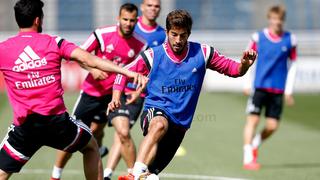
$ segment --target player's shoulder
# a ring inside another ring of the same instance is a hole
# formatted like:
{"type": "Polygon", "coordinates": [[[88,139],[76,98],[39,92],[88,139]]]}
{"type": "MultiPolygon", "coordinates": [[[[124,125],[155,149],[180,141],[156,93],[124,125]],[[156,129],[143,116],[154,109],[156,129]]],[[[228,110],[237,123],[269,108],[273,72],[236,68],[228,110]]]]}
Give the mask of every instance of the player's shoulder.
{"type": "Polygon", "coordinates": [[[135,40],[144,45],[148,43],[147,42],[142,36],[135,32],[133,32],[132,36],[135,40]]]}
{"type": "Polygon", "coordinates": [[[259,38],[261,34],[265,34],[266,30],[267,29],[264,29],[256,31],[251,34],[251,40],[255,42],[259,42],[259,38]]]}
{"type": "Polygon", "coordinates": [[[157,31],[165,32],[165,30],[162,26],[158,24],[157,27],[157,31]]]}
{"type": "Polygon", "coordinates": [[[292,46],[297,46],[297,38],[295,34],[287,30],[284,32],[287,37],[290,38],[290,39],[292,46]]]}
{"type": "Polygon", "coordinates": [[[117,32],[117,26],[115,25],[111,25],[113,26],[106,26],[95,29],[95,32],[100,34],[102,35],[111,34],[117,32]]]}

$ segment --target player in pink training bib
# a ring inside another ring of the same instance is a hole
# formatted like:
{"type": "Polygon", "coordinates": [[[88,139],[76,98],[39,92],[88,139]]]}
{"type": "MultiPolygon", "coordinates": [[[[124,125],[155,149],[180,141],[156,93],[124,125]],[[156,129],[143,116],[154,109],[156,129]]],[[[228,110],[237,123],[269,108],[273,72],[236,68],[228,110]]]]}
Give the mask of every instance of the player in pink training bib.
{"type": "MultiPolygon", "coordinates": [[[[108,73],[95,69],[91,69],[83,84],[81,93],[75,105],[73,114],[76,118],[81,120],[90,127],[98,144],[101,156],[107,155],[107,147],[102,146],[102,141],[104,134],[104,128],[107,122],[116,129],[115,137],[108,160],[107,166],[114,170],[120,159],[120,153],[124,158],[129,169],[132,168],[135,160],[135,147],[129,133],[131,128],[137,119],[142,109],[144,97],[142,97],[135,103],[128,105],[124,102],[122,107],[116,112],[112,112],[107,117],[106,112],[108,103],[112,100],[112,88],[116,75],[115,73],[108,73]],[[121,149],[125,150],[121,154],[121,149]]],[[[89,52],[93,52],[98,56],[108,61],[112,60],[114,64],[121,66],[127,65],[133,61],[138,54],[146,48],[146,42],[140,37],[133,32],[137,20],[138,10],[134,4],[128,3],[124,3],[120,8],[118,20],[118,25],[98,28],[93,32],[81,47],[89,52]]],[[[60,178],[63,169],[72,154],[64,152],[59,152],[52,173],[52,177],[60,178]]],[[[127,99],[123,96],[123,100],[127,99]]]]}
{"type": "Polygon", "coordinates": [[[74,119],[69,116],[63,101],[63,91],[61,83],[61,70],[60,72],[62,58],[69,60],[73,59],[83,66],[89,68],[97,68],[104,71],[119,72],[133,78],[141,84],[145,82],[145,78],[137,74],[121,68],[107,61],[103,61],[99,58],[79,48],[73,44],[59,37],[53,37],[45,34],[41,34],[42,29],[43,13],[42,9],[44,4],[41,0],[21,0],[16,3],[14,8],[16,20],[19,27],[19,34],[5,41],[0,43],[0,70],[4,76],[7,88],[9,100],[13,108],[14,114],[13,124],[9,129],[8,133],[0,145],[0,179],[8,179],[12,174],[20,171],[23,166],[35,153],[39,149],[43,146],[47,146],[73,153],[79,150],[84,154],[85,172],[87,179],[102,179],[102,166],[97,145],[91,134],[90,129],[80,121],[74,119]]]}

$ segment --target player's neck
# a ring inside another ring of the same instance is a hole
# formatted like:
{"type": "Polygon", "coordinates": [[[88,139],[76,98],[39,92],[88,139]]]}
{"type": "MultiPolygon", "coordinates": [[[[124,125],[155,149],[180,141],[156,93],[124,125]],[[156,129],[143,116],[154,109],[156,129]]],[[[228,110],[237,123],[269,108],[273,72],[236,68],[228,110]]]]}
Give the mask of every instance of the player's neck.
{"type": "Polygon", "coordinates": [[[174,52],[170,44],[168,43],[170,42],[165,42],[164,44],[165,50],[166,50],[168,54],[171,58],[172,59],[177,62],[181,62],[186,57],[188,50],[189,46],[188,48],[188,44],[186,44],[182,51],[179,53],[174,52]]]}
{"type": "Polygon", "coordinates": [[[279,36],[277,37],[282,36],[283,32],[283,29],[279,29],[269,28],[268,30],[271,35],[277,36],[279,36]]]}
{"type": "Polygon", "coordinates": [[[117,30],[120,37],[125,38],[123,39],[128,39],[132,37],[132,33],[128,35],[125,35],[120,29],[120,27],[118,27],[118,30],[117,30]]]}
{"type": "Polygon", "coordinates": [[[156,26],[157,24],[155,20],[150,20],[143,16],[141,16],[141,21],[140,21],[143,25],[147,26],[152,27],[156,26]]]}
{"type": "Polygon", "coordinates": [[[23,32],[37,32],[37,28],[35,27],[31,27],[29,28],[21,28],[20,27],[19,32],[25,33],[23,32]]]}

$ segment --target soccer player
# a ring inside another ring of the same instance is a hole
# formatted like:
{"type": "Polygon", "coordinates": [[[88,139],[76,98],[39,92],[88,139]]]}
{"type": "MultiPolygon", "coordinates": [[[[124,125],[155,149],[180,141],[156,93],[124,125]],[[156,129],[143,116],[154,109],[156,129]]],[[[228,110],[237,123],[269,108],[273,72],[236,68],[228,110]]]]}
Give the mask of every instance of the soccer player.
{"type": "MultiPolygon", "coordinates": [[[[257,161],[258,148],[261,144],[264,141],[274,133],[278,129],[283,103],[283,94],[288,105],[293,105],[294,101],[292,93],[296,69],[296,62],[297,54],[296,49],[297,45],[296,38],[293,34],[283,29],[286,14],[285,9],[281,6],[272,6],[269,10],[267,15],[269,26],[261,31],[254,33],[249,45],[249,49],[253,49],[259,54],[256,65],[255,76],[253,86],[253,95],[248,99],[247,111],[248,115],[246,124],[244,128],[244,157],[243,161],[245,169],[252,170],[258,170],[260,165],[257,161]],[[266,121],[264,129],[254,136],[255,131],[260,119],[260,114],[265,107],[265,113],[266,121]]],[[[244,90],[247,95],[252,90],[249,88],[244,90]]]]}
{"type": "Polygon", "coordinates": [[[37,150],[43,146],[47,146],[66,151],[71,153],[78,151],[83,153],[84,170],[86,178],[94,180],[103,178],[102,173],[102,166],[97,144],[91,134],[89,128],[80,121],[74,119],[67,114],[63,99],[63,91],[61,83],[61,72],[60,70],[62,58],[79,62],[82,66],[90,68],[96,68],[104,71],[121,73],[138,81],[138,84],[145,83],[146,79],[137,74],[121,68],[108,61],[103,61],[99,58],[79,48],[73,44],[59,37],[53,37],[42,33],[42,24],[44,15],[42,9],[44,5],[41,0],[19,0],[14,7],[16,21],[19,27],[19,34],[0,43],[0,69],[4,76],[10,102],[13,108],[14,116],[13,123],[10,127],[8,133],[0,145],[0,180],[7,179],[14,173],[18,173],[26,163],[34,154],[37,150]]]}
{"type": "MultiPolygon", "coordinates": [[[[108,160],[107,168],[105,171],[106,177],[111,176],[112,172],[120,160],[121,154],[126,162],[129,169],[133,167],[136,155],[134,144],[129,132],[130,127],[134,124],[139,115],[143,105],[143,98],[139,98],[134,104],[124,105],[117,111],[109,114],[108,119],[106,113],[107,107],[112,97],[112,88],[116,75],[113,73],[106,73],[100,70],[91,68],[90,71],[83,84],[81,93],[75,107],[74,116],[90,126],[94,136],[96,139],[101,153],[102,145],[102,141],[104,134],[103,130],[109,118],[109,125],[113,125],[116,130],[114,140],[114,144],[111,149],[108,160]]],[[[96,29],[89,37],[85,43],[81,47],[89,52],[93,52],[98,56],[104,59],[112,60],[116,65],[123,66],[132,62],[138,54],[146,49],[146,42],[140,37],[133,32],[137,21],[138,9],[134,4],[127,3],[120,6],[118,21],[118,25],[110,26],[96,29]]],[[[61,177],[62,171],[72,154],[62,151],[58,153],[56,162],[52,174],[52,178],[58,179],[61,177]]]]}
{"type": "MultiPolygon", "coordinates": [[[[140,10],[142,11],[142,16],[140,16],[134,30],[136,34],[140,35],[143,39],[147,41],[148,47],[152,47],[160,45],[164,42],[166,37],[165,32],[163,28],[157,24],[156,20],[159,15],[161,9],[161,5],[160,0],[143,0],[140,6],[140,10]]],[[[109,155],[108,160],[106,167],[104,171],[104,176],[105,180],[111,179],[114,170],[119,161],[121,143],[117,137],[117,134],[115,134],[115,138],[109,155]]],[[[133,113],[135,115],[131,118],[133,121],[137,120],[138,116],[140,112],[141,108],[137,108],[140,110],[133,113]]],[[[138,100],[139,107],[143,101],[138,100]]],[[[138,107],[134,105],[126,105],[132,107],[138,107]]],[[[129,110],[130,112],[130,107],[129,110]]]]}
{"type": "Polygon", "coordinates": [[[161,8],[161,4],[160,0],[143,0],[140,6],[140,9],[143,15],[138,18],[137,26],[136,24],[135,28],[135,32],[145,39],[148,43],[148,47],[154,47],[160,45],[165,41],[166,35],[164,30],[161,26],[157,24],[156,19],[158,18],[161,8]]]}
{"type": "MultiPolygon", "coordinates": [[[[192,19],[188,12],[184,10],[174,10],[167,15],[166,22],[166,29],[167,41],[161,45],[144,51],[134,62],[127,66],[131,70],[149,76],[149,81],[147,85],[144,109],[141,119],[141,126],[143,130],[144,139],[142,140],[132,174],[125,176],[120,176],[119,180],[137,180],[146,172],[158,174],[169,164],[182,141],[187,130],[190,128],[201,89],[205,73],[207,68],[232,77],[238,77],[244,75],[255,59],[256,53],[252,50],[244,52],[240,63],[221,55],[217,50],[210,46],[188,41],[192,27],[192,19]]],[[[109,105],[109,110],[112,111],[121,105],[120,98],[128,78],[118,74],[119,81],[115,81],[112,101],[109,105]]],[[[128,102],[133,101],[141,91],[137,93],[133,93],[128,102]]]]}

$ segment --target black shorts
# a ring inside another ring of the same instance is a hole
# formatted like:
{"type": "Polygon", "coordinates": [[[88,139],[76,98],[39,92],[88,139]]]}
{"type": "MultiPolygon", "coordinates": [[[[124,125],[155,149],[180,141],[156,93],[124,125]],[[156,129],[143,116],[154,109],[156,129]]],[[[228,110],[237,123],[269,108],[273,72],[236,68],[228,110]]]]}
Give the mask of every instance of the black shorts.
{"type": "Polygon", "coordinates": [[[83,121],[86,125],[90,127],[91,122],[101,123],[105,123],[109,121],[108,120],[106,113],[108,105],[112,98],[112,95],[107,95],[99,97],[92,96],[87,94],[84,92],[82,92],[79,97],[77,101],[75,106],[73,115],[74,115],[76,119],[79,119],[83,121]]]}
{"type": "Polygon", "coordinates": [[[141,118],[141,124],[140,124],[143,131],[143,135],[146,136],[148,133],[148,129],[149,125],[153,118],[157,116],[161,116],[167,119],[169,123],[169,126],[167,132],[158,144],[156,155],[154,159],[148,167],[149,171],[152,173],[159,174],[170,162],[173,158],[181,143],[184,137],[187,130],[187,129],[184,128],[174,124],[172,122],[170,119],[163,110],[156,108],[150,108],[148,109],[142,113],[141,118]]]}
{"type": "Polygon", "coordinates": [[[283,104],[283,94],[276,94],[268,92],[261,90],[255,90],[253,96],[249,98],[247,108],[247,113],[252,114],[260,115],[264,107],[265,109],[265,116],[270,118],[274,118],[278,120],[280,120],[281,112],[282,114],[283,104]]]}
{"type": "Polygon", "coordinates": [[[108,118],[109,120],[109,126],[112,126],[112,119],[119,116],[124,116],[130,119],[130,127],[132,127],[134,125],[138,118],[142,110],[144,99],[143,97],[139,97],[136,101],[128,105],[126,105],[127,94],[126,96],[125,94],[121,96],[121,107],[112,112],[109,112],[108,118]]]}
{"type": "Polygon", "coordinates": [[[8,133],[1,144],[0,157],[0,169],[9,173],[19,172],[25,163],[32,157],[35,152],[43,146],[47,146],[72,153],[85,147],[88,143],[92,136],[89,128],[79,120],[76,120],[70,117],[68,113],[65,113],[60,115],[45,116],[37,114],[28,115],[26,120],[21,126],[10,126],[8,133]]]}

